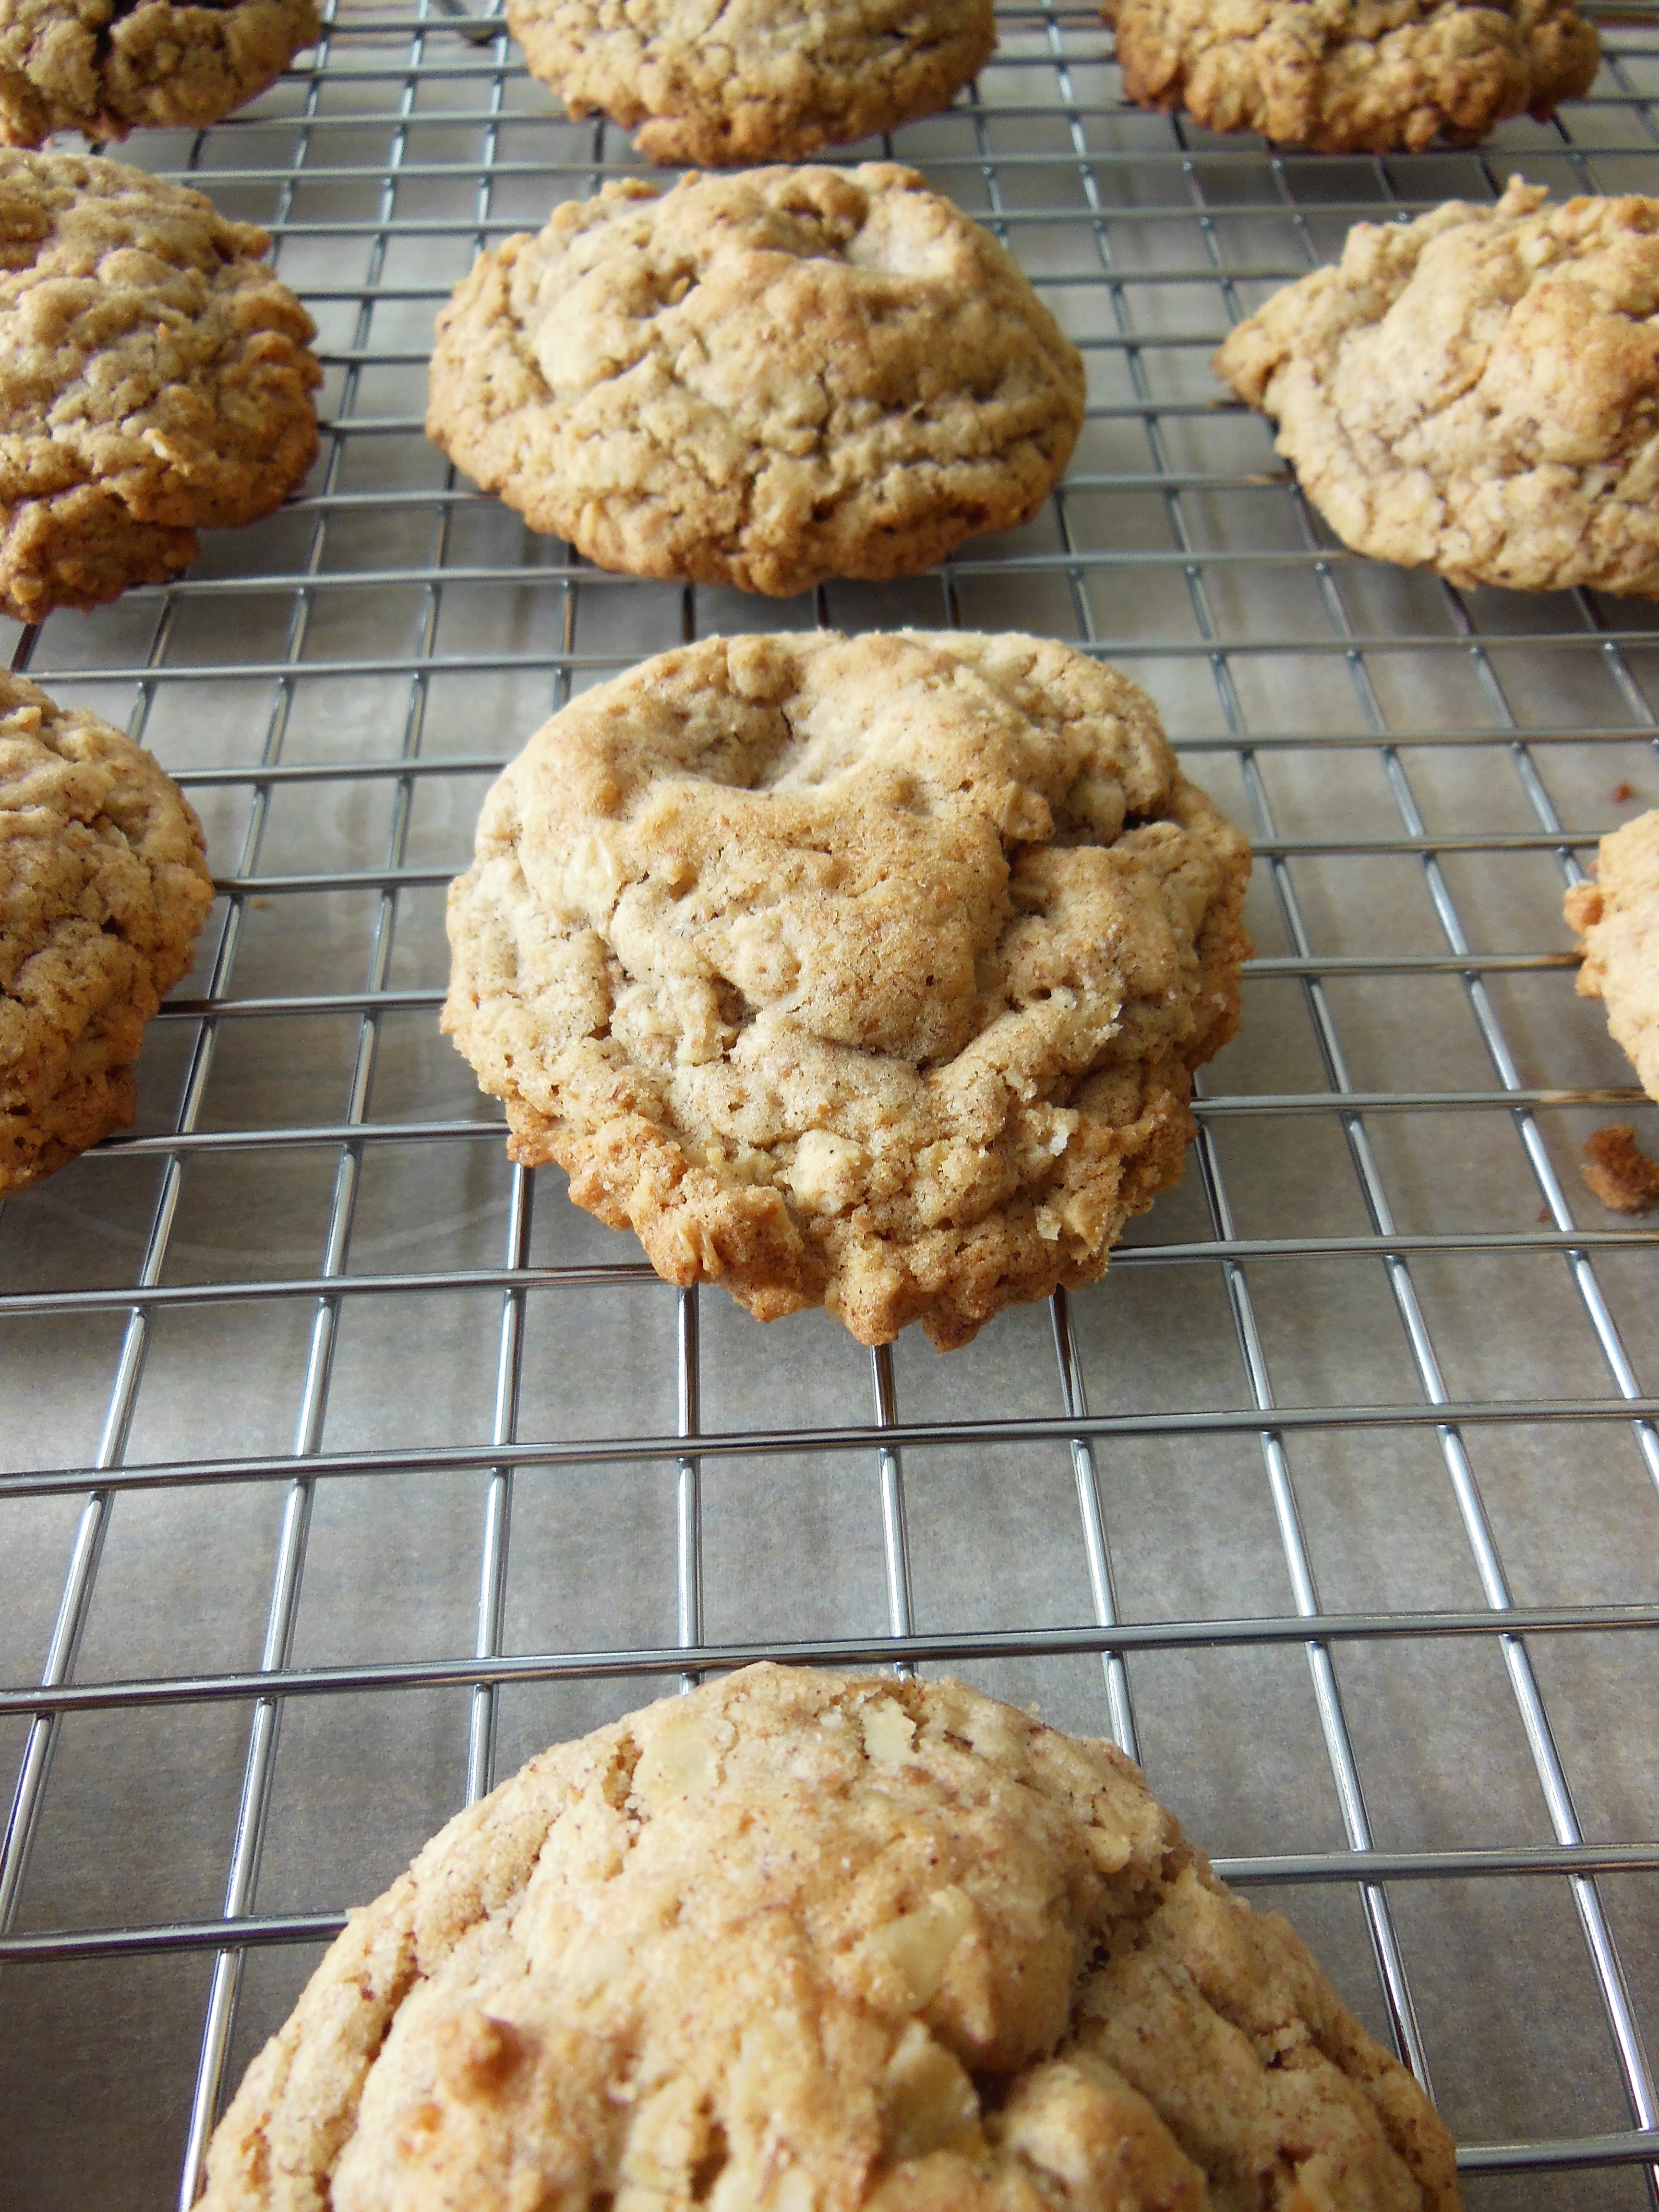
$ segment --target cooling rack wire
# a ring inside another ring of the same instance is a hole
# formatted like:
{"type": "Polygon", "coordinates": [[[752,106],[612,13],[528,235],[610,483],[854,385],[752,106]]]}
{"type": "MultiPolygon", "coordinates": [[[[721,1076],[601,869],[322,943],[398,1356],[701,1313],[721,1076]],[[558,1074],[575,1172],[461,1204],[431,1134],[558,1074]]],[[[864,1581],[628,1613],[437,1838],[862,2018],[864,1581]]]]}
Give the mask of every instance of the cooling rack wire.
{"type": "Polygon", "coordinates": [[[1551,123],[1504,125],[1482,149],[1376,159],[1285,155],[1123,106],[1105,32],[1086,8],[1010,6],[995,59],[956,107],[866,150],[912,161],[1011,246],[1087,356],[1090,417],[1067,480],[1038,522],[905,586],[830,587],[787,606],[596,573],[459,482],[420,434],[431,316],[477,249],[633,164],[621,133],[562,118],[495,27],[429,8],[337,9],[312,62],[212,131],[142,137],[124,151],[271,230],[277,267],[317,315],[327,375],[323,453],[306,495],[169,586],[15,635],[13,664],[152,744],[204,814],[222,896],[195,972],[149,1033],[137,1130],[0,1212],[0,1736],[17,1776],[0,1871],[1,2195],[19,2207],[188,2205],[216,2112],[340,1923],[445,1817],[544,1742],[751,1656],[957,1670],[1137,1753],[1230,1878],[1293,1913],[1358,2008],[1441,2098],[1475,2207],[1659,2203],[1659,2114],[1645,2035],[1659,1998],[1659,1446],[1652,1227],[1613,1222],[1581,1189],[1576,1147],[1601,1121],[1653,1118],[1573,979],[1559,904],[1603,829],[1659,799],[1659,637],[1643,604],[1458,591],[1347,556],[1206,368],[1214,340],[1275,286],[1332,255],[1350,222],[1497,192],[1512,167],[1561,191],[1638,190],[1659,179],[1659,35],[1609,9],[1598,84],[1551,123]],[[502,1151],[499,1121],[434,1029],[445,970],[441,904],[490,775],[572,691],[682,639],[812,623],[1035,628],[1109,657],[1151,687],[1189,768],[1253,833],[1258,854],[1244,1035],[1205,1075],[1194,1158],[1093,1291],[1000,1319],[968,1352],[861,1352],[820,1315],[761,1330],[721,1299],[678,1292],[502,1151]]]}

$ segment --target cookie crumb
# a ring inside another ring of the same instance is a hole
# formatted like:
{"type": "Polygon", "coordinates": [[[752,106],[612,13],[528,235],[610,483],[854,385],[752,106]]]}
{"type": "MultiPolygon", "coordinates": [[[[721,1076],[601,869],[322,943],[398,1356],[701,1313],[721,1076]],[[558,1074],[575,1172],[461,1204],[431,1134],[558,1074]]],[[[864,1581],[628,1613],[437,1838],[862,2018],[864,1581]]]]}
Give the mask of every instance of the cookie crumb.
{"type": "Polygon", "coordinates": [[[1659,1166],[1644,1153],[1638,1144],[1634,1128],[1629,1125],[1613,1125],[1593,1133],[1585,1143],[1581,1170],[1585,1183],[1605,1208],[1620,1214],[1648,1212],[1659,1201],[1659,1166]]]}
{"type": "Polygon", "coordinates": [[[1638,796],[1635,787],[1626,781],[1621,781],[1614,787],[1611,796],[1613,804],[1627,804],[1638,796]]]}

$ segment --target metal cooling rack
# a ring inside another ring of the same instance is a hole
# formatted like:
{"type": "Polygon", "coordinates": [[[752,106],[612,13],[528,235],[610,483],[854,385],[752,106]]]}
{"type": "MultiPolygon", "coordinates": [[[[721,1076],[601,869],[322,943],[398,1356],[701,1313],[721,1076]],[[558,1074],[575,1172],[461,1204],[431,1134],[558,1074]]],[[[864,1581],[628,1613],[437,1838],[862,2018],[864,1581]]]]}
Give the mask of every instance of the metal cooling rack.
{"type": "Polygon", "coordinates": [[[1455,2129],[1471,2205],[1623,2207],[1659,2202],[1659,2111],[1644,2032],[1659,2005],[1659,1412],[1653,1227],[1613,1222],[1579,1187],[1577,1145],[1601,1121],[1654,1118],[1573,980],[1559,902],[1602,830],[1659,799],[1659,633],[1645,605],[1468,592],[1357,561],[1335,544],[1206,364],[1229,321],[1336,248],[1349,222],[1497,191],[1511,166],[1562,191],[1639,189],[1659,179],[1659,39],[1615,13],[1592,96],[1471,152],[1357,160],[1277,155],[1122,106],[1107,35],[1086,8],[1010,7],[998,55],[969,97],[889,143],[1005,238],[1086,350],[1092,404],[1072,471],[1042,520],[907,586],[831,587],[788,606],[600,574],[459,483],[420,435],[430,318],[477,247],[632,165],[620,133],[563,120],[494,27],[429,9],[337,13],[310,66],[211,132],[143,137],[125,151],[271,230],[277,267],[317,314],[328,376],[323,455],[307,494],[261,528],[211,542],[187,579],[16,636],[13,664],[151,744],[204,811],[222,895],[196,973],[149,1032],[137,1128],[0,1213],[0,1736],[18,1776],[0,1869],[0,2197],[21,2207],[189,2204],[215,2112],[340,1923],[446,1816],[543,1742],[750,1656],[956,1668],[1134,1751],[1231,1879],[1287,1906],[1368,2020],[1434,2088],[1455,2129]],[[445,969],[441,904],[490,775],[571,691],[683,638],[813,623],[1033,627],[1119,661],[1152,688],[1192,770],[1252,830],[1259,854],[1245,1035],[1206,1073],[1194,1160],[1090,1294],[1006,1316],[945,1361],[908,1341],[867,1358],[820,1315],[760,1330],[724,1301],[659,1285],[633,1247],[570,1209],[559,1176],[509,1169],[493,1109],[434,1030],[445,969]]]}

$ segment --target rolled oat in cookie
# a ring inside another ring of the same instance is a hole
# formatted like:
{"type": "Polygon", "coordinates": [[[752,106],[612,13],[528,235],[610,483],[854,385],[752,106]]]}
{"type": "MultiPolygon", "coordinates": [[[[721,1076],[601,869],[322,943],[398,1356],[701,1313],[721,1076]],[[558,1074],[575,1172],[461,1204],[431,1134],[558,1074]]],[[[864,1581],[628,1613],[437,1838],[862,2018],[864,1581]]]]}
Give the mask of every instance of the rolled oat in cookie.
{"type": "Polygon", "coordinates": [[[1452,2140],[1411,2075],[1361,2029],[1290,1924],[1231,1893],[1115,1746],[1071,1738],[952,1680],[862,1680],[760,1664],[551,1749],[447,1826],[332,1945],[286,2025],[254,2061],[211,2143],[203,2212],[1457,2212],[1452,2140]]]}
{"type": "Polygon", "coordinates": [[[144,1024],[191,963],[193,943],[214,896],[200,826],[186,799],[148,752],[94,715],[59,707],[30,682],[0,674],[0,1199],[44,1177],[134,1117],[135,1064],[144,1024]]]}
{"type": "Polygon", "coordinates": [[[1455,583],[1543,590],[1588,586],[1621,594],[1659,596],[1659,198],[1580,198],[1547,206],[1544,190],[1514,178],[1495,206],[1450,202],[1409,225],[1356,225],[1339,259],[1279,292],[1228,337],[1214,360],[1218,376],[1279,424],[1277,444],[1332,529],[1356,551],[1407,566],[1428,565],[1455,583]]]}
{"type": "Polygon", "coordinates": [[[119,141],[135,126],[199,127],[212,124],[268,88],[299,50],[313,43],[321,27],[314,0],[0,0],[0,140],[11,146],[38,147],[53,132],[75,129],[91,139],[119,141]]]}
{"type": "Polygon", "coordinates": [[[534,75],[562,98],[574,118],[599,112],[635,133],[637,149],[656,162],[709,168],[762,161],[795,161],[882,132],[945,107],[988,59],[996,44],[992,0],[726,0],[717,8],[706,0],[507,0],[507,21],[534,75]]]}
{"type": "Polygon", "coordinates": [[[196,558],[198,529],[246,525],[270,513],[303,481],[319,445],[313,392],[323,373],[307,345],[315,333],[309,316],[262,259],[270,241],[262,230],[221,219],[206,197],[123,165],[88,156],[0,152],[0,611],[21,622],[37,621],[58,606],[92,608],[137,583],[166,581],[196,558]]]}
{"type": "Polygon", "coordinates": [[[1586,93],[1599,67],[1599,37],[1569,0],[1105,0],[1127,97],[1146,106],[1187,109],[1206,129],[1255,131],[1277,143],[1334,152],[1421,149],[1439,136],[1461,145],[1476,143],[1500,120],[1525,112],[1545,120],[1560,100],[1586,93]]]}
{"type": "Polygon", "coordinates": [[[443,1024],[507,1109],[514,1158],[564,1166],[576,1203],[639,1236],[657,1272],[673,1283],[719,1282],[763,1320],[823,1304],[865,1344],[884,1343],[915,1319],[942,1349],[967,1342],[1002,1307],[1097,1279],[1124,1224],[1182,1172],[1192,1073],[1237,1027],[1248,844],[1179,770],[1145,693],[1066,646],[1021,635],[800,634],[710,641],[661,656],[575,700],[536,735],[485,799],[473,864],[449,894],[453,971],[443,1024]]]}
{"type": "Polygon", "coordinates": [[[562,205],[539,235],[513,237],[482,256],[438,319],[428,434],[477,481],[605,568],[789,596],[830,577],[884,579],[922,571],[975,533],[1030,521],[1063,471],[1084,416],[1082,359],[1001,246],[909,169],[879,163],[854,169],[772,168],[735,177],[690,177],[660,198],[640,181],[611,182],[593,200],[562,205]]]}
{"type": "Polygon", "coordinates": [[[1611,1034],[1629,1057],[1647,1095],[1659,1101],[1659,809],[1637,817],[1601,840],[1595,878],[1570,889],[1565,898],[1565,919],[1577,935],[1583,958],[1576,985],[1580,994],[1605,1000],[1611,1034]]]}

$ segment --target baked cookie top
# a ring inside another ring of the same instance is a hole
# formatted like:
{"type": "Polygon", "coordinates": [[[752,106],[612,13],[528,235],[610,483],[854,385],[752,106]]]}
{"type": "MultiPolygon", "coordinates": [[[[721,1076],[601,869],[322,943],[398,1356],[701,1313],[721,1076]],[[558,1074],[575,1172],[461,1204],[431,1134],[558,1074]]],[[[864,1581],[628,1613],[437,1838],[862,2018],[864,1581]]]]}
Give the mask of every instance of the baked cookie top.
{"type": "Polygon", "coordinates": [[[592,200],[561,205],[538,236],[517,235],[482,256],[437,321],[428,434],[477,480],[605,568],[791,595],[830,576],[887,578],[924,569],[975,532],[1017,526],[1036,513],[1065,466],[1084,416],[1081,357],[1001,246],[909,169],[874,163],[848,172],[806,167],[687,179],[661,197],[637,180],[611,182],[592,200]]]}
{"type": "Polygon", "coordinates": [[[729,0],[716,10],[702,0],[507,0],[507,21],[532,70],[579,118],[596,110],[635,132],[635,144],[648,159],[666,164],[715,167],[757,161],[794,161],[884,131],[945,106],[989,58],[996,44],[992,0],[729,0]]]}
{"type": "Polygon", "coordinates": [[[1215,357],[1216,374],[1279,424],[1277,445],[1333,529],[1357,551],[1408,566],[1428,564],[1462,586],[1485,582],[1538,591],[1588,585],[1620,593],[1659,593],[1659,198],[1583,197],[1547,207],[1545,191],[1515,178],[1493,207],[1450,202],[1409,225],[1356,225],[1339,259],[1280,292],[1231,334],[1215,357]]]}
{"type": "Polygon", "coordinates": [[[1212,131],[1251,131],[1279,143],[1330,151],[1418,149],[1440,136],[1465,145],[1480,141],[1498,120],[1528,111],[1542,120],[1561,100],[1587,92],[1599,66],[1599,37],[1568,0],[1105,0],[1127,97],[1145,105],[1185,108],[1212,131]]]}
{"type": "Polygon", "coordinates": [[[210,2149],[204,2212],[331,2205],[333,2212],[436,2212],[438,2206],[598,2205],[778,2212],[1204,2212],[1211,2206],[1455,2212],[1452,2142],[1411,2075],[1362,2031],[1289,1923],[1231,1895],[1115,1747],[1072,1739],[953,1681],[869,1680],[754,1666],[546,1753],[447,1826],[334,1943],[285,2027],[253,2063],[210,2149]]]}
{"type": "Polygon", "coordinates": [[[160,581],[195,556],[198,528],[245,524],[270,512],[302,481],[318,447],[313,390],[323,374],[307,346],[315,330],[304,308],[262,259],[270,241],[260,229],[221,219],[205,196],[112,161],[77,155],[0,152],[0,606],[21,621],[35,620],[55,605],[92,606],[137,581],[160,581]]]}
{"type": "Polygon", "coordinates": [[[149,753],[94,714],[58,707],[31,682],[0,674],[0,1197],[40,1179],[132,1117],[133,1074],[143,1026],[191,963],[191,946],[214,896],[199,823],[187,801],[149,753]]]}
{"type": "Polygon", "coordinates": [[[141,0],[131,8],[119,0],[0,0],[0,140],[11,146],[37,147],[54,131],[78,130],[89,138],[120,141],[134,126],[202,126],[214,122],[267,88],[299,50],[314,42],[321,25],[313,0],[209,0],[209,4],[188,4],[188,0],[141,0]]]}
{"type": "Polygon", "coordinates": [[[1191,1073],[1236,1027],[1248,845],[1179,770],[1145,693],[1075,651],[1027,636],[803,634],[714,640],[659,657],[574,701],[534,737],[485,799],[473,864],[449,895],[453,968],[443,1024],[507,1109],[515,1158],[564,1165],[575,1202],[636,1233],[665,1279],[720,1282],[762,1319],[822,1303],[864,1343],[884,1342],[916,1318],[941,1348],[966,1342],[1002,1306],[1097,1278],[1125,1222],[1182,1170],[1191,1073]]]}
{"type": "Polygon", "coordinates": [[[1659,1101],[1659,809],[1637,817],[1601,841],[1596,878],[1568,890],[1565,901],[1566,920],[1579,937],[1583,959],[1576,986],[1581,994],[1606,1001],[1610,1033],[1628,1055],[1648,1096],[1659,1101]]]}

